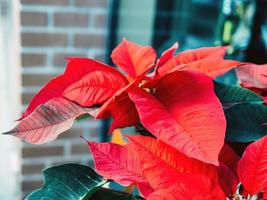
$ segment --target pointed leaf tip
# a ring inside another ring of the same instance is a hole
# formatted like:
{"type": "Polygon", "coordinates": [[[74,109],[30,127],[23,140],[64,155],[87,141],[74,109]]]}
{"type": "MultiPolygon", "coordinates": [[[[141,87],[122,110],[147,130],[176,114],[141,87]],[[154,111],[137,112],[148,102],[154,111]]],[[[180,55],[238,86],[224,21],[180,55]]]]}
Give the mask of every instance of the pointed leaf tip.
{"type": "Polygon", "coordinates": [[[5,132],[1,133],[1,134],[6,135],[10,135],[14,133],[13,131],[9,131],[5,132]]]}
{"type": "Polygon", "coordinates": [[[156,60],[156,55],[155,51],[152,47],[139,45],[129,41],[124,38],[120,44],[112,51],[111,57],[114,63],[122,69],[127,73],[133,78],[137,77],[147,70],[153,65],[156,60]]]}
{"type": "Polygon", "coordinates": [[[58,135],[67,130],[70,129],[76,118],[80,116],[88,113],[92,109],[82,107],[75,103],[68,100],[64,98],[55,98],[50,100],[44,104],[40,106],[35,110],[28,116],[18,123],[18,124],[15,128],[8,132],[21,139],[34,144],[40,144],[56,139],[58,135]]]}

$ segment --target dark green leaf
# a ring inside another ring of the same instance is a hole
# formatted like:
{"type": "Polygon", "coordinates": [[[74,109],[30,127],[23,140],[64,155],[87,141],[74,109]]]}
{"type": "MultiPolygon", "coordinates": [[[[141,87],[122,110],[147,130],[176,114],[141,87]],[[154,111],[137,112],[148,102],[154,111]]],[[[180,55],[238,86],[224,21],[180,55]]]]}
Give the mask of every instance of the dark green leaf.
{"type": "Polygon", "coordinates": [[[246,103],[251,104],[262,104],[263,102],[260,95],[257,94],[247,89],[240,87],[227,85],[220,83],[215,82],[215,92],[218,98],[220,99],[223,106],[227,108],[228,107],[232,105],[238,104],[242,104],[246,103]]]}
{"type": "Polygon", "coordinates": [[[230,86],[218,83],[215,83],[215,90],[216,94],[220,100],[224,108],[224,112],[226,117],[227,123],[226,139],[230,141],[246,142],[250,142],[258,139],[262,137],[267,134],[267,126],[262,125],[267,122],[267,107],[261,99],[261,96],[249,90],[240,87],[234,86],[230,86]]]}
{"type": "Polygon", "coordinates": [[[143,198],[135,196],[131,194],[126,193],[118,191],[111,190],[103,188],[102,188],[93,193],[93,195],[88,199],[91,200],[143,200],[143,198]]]}
{"type": "Polygon", "coordinates": [[[44,175],[44,186],[30,194],[25,200],[86,200],[89,196],[103,185],[108,181],[99,175],[92,169],[86,166],[75,164],[65,164],[63,165],[57,166],[46,169],[43,171],[44,175]]]}

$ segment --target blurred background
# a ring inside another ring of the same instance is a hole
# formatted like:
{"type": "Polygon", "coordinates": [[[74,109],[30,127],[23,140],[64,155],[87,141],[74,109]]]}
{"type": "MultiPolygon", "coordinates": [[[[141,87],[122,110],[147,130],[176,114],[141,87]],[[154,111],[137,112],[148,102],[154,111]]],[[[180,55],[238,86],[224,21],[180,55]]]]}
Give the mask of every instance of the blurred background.
{"type": "MultiPolygon", "coordinates": [[[[217,45],[232,45],[228,56],[235,59],[257,63],[267,63],[266,49],[267,43],[267,0],[261,0],[133,0],[0,0],[0,132],[6,131],[15,125],[14,120],[18,119],[32,97],[48,80],[64,71],[66,57],[90,57],[111,64],[109,56],[113,48],[125,37],[129,40],[144,45],[153,45],[159,54],[178,40],[180,46],[178,50],[217,45]]],[[[60,136],[58,140],[39,146],[31,145],[9,136],[0,135],[0,200],[14,200],[21,199],[31,191],[41,186],[43,177],[41,171],[44,168],[63,163],[80,163],[92,165],[92,161],[86,144],[80,139],[81,135],[90,140],[101,141],[109,139],[105,134],[107,131],[108,121],[83,120],[75,125],[71,130],[60,136]]],[[[220,78],[220,81],[235,83],[234,71],[225,76],[220,78]]]]}

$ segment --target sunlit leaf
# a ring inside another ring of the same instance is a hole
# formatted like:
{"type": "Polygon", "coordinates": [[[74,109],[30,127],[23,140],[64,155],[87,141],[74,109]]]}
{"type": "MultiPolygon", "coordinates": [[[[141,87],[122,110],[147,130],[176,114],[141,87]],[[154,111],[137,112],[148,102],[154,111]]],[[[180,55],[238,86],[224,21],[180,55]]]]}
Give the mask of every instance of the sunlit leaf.
{"type": "Polygon", "coordinates": [[[115,71],[115,72],[101,69],[103,70],[97,70],[87,74],[78,81],[67,87],[63,92],[63,96],[70,100],[74,101],[83,106],[87,106],[88,107],[97,104],[102,104],[116,93],[120,89],[127,85],[126,79],[115,71]]]}
{"type": "Polygon", "coordinates": [[[129,96],[134,101],[140,117],[140,119],[145,128],[159,139],[176,148],[181,152],[190,157],[195,158],[207,163],[218,165],[218,156],[224,142],[224,138],[226,123],[221,105],[214,93],[212,80],[207,76],[197,73],[182,71],[172,73],[158,81],[159,83],[154,89],[154,96],[139,88],[133,87],[129,90],[129,96]]]}
{"type": "MultiPolygon", "coordinates": [[[[82,82],[82,83],[87,81],[80,81],[83,77],[93,72],[100,71],[113,75],[113,77],[116,75],[119,83],[122,84],[124,81],[126,84],[127,80],[118,71],[110,66],[104,64],[97,61],[92,60],[88,58],[72,58],[68,59],[68,63],[65,73],[49,81],[34,97],[30,103],[27,109],[21,118],[22,119],[29,115],[31,113],[39,106],[45,103],[53,98],[62,97],[64,90],[71,85],[78,81],[82,82]]],[[[98,104],[99,102],[91,102],[92,104],[94,103],[98,104]]]]}
{"type": "Polygon", "coordinates": [[[106,178],[114,180],[121,184],[126,185],[136,184],[144,196],[148,196],[155,191],[167,188],[170,188],[175,185],[180,191],[182,193],[191,193],[190,183],[194,189],[194,185],[203,185],[197,189],[199,195],[208,196],[211,194],[216,194],[220,200],[220,195],[224,196],[217,179],[217,167],[191,158],[187,157],[170,146],[154,138],[142,136],[129,136],[129,141],[126,145],[122,146],[111,143],[101,143],[89,142],[89,145],[94,158],[97,171],[106,178]]]}
{"type": "Polygon", "coordinates": [[[222,47],[208,47],[191,50],[189,50],[179,53],[171,59],[168,60],[165,64],[158,68],[156,73],[162,75],[168,73],[172,71],[181,70],[193,70],[201,72],[206,74],[212,77],[216,77],[225,73],[230,70],[239,65],[239,61],[224,60],[224,56],[227,49],[227,47],[222,47]]]}
{"type": "Polygon", "coordinates": [[[95,167],[97,171],[103,176],[109,179],[111,179],[123,185],[128,185],[135,184],[138,182],[146,182],[142,175],[143,175],[140,169],[139,164],[136,158],[133,154],[131,148],[126,147],[111,143],[104,143],[88,142],[89,146],[95,162],[95,167]]]}
{"type": "Polygon", "coordinates": [[[167,166],[173,169],[177,172],[182,173],[197,174],[201,174],[206,176],[216,181],[217,179],[217,169],[214,165],[205,163],[193,158],[188,157],[171,146],[161,141],[151,137],[144,136],[138,135],[133,136],[128,136],[129,140],[129,145],[133,148],[134,152],[138,154],[140,164],[148,168],[148,170],[152,170],[153,168],[157,169],[157,166],[163,166],[161,167],[167,166]],[[155,164],[154,167],[151,165],[155,164]]]}
{"type": "Polygon", "coordinates": [[[133,78],[135,78],[142,74],[142,73],[150,68],[155,62],[156,58],[156,54],[153,48],[148,46],[141,46],[123,39],[123,40],[113,51],[111,56],[114,63],[121,68],[126,72],[133,78]]]}

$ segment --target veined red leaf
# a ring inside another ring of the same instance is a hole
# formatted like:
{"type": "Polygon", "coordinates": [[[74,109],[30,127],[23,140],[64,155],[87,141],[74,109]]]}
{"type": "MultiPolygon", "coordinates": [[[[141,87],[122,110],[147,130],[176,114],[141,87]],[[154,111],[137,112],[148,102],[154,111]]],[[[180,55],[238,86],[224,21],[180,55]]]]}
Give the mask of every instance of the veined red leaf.
{"type": "Polygon", "coordinates": [[[132,148],[128,145],[123,146],[112,143],[104,143],[88,142],[89,147],[93,156],[96,170],[103,176],[107,178],[115,181],[123,185],[127,185],[136,184],[141,192],[145,197],[154,191],[154,190],[145,179],[140,165],[138,161],[138,155],[133,152],[132,148]]]}
{"type": "Polygon", "coordinates": [[[242,157],[238,163],[238,174],[241,182],[244,187],[248,192],[251,195],[255,194],[259,192],[267,192],[267,136],[264,136],[264,137],[249,145],[246,149],[242,157]]]}
{"type": "MultiPolygon", "coordinates": [[[[129,140],[129,143],[138,157],[140,164],[143,168],[144,174],[150,185],[154,188],[166,188],[171,187],[172,184],[179,182],[179,177],[184,176],[180,174],[191,174],[192,179],[200,175],[206,178],[211,180],[214,185],[219,184],[227,188],[224,190],[227,191],[229,195],[233,193],[229,189],[229,187],[238,185],[237,184],[236,178],[229,175],[230,180],[226,180],[225,177],[218,176],[218,169],[213,165],[204,163],[200,161],[186,156],[174,148],[161,141],[154,138],[142,136],[128,136],[129,140]],[[228,181],[232,181],[231,182],[230,186],[224,184],[228,181]],[[161,170],[157,170],[158,167],[161,170]],[[169,176],[165,174],[171,174],[169,176]]],[[[220,170],[222,163],[219,168],[219,176],[221,171],[226,172],[226,170],[220,170]]],[[[185,184],[186,183],[180,180],[181,184],[185,184]]],[[[230,168],[229,170],[230,174],[231,172],[230,168]]]]}
{"type": "Polygon", "coordinates": [[[174,147],[189,157],[197,159],[207,163],[218,165],[218,156],[224,142],[226,123],[222,107],[213,90],[213,84],[210,78],[202,74],[184,71],[179,71],[170,74],[162,78],[158,85],[154,88],[155,92],[154,96],[139,88],[133,86],[129,91],[129,96],[135,103],[141,121],[145,128],[161,140],[174,147]]]}
{"type": "Polygon", "coordinates": [[[137,184],[144,196],[147,196],[154,191],[172,187],[174,185],[181,190],[182,193],[191,193],[190,184],[194,186],[199,184],[203,186],[198,187],[198,194],[209,196],[213,191],[214,188],[219,188],[216,192],[219,197],[223,194],[217,182],[213,180],[212,182],[208,176],[212,177],[217,175],[212,172],[217,167],[203,163],[202,162],[202,167],[197,164],[201,162],[196,160],[188,164],[191,161],[189,157],[187,161],[183,155],[173,148],[151,137],[139,136],[129,136],[129,144],[122,146],[110,143],[100,143],[90,142],[88,143],[95,161],[95,167],[100,174],[108,179],[112,179],[124,185],[137,184]],[[178,158],[175,158],[174,150],[177,153],[178,158]],[[202,175],[201,173],[208,175],[209,176],[202,175]],[[189,187],[184,187],[185,184],[189,187]],[[171,148],[170,154],[168,153],[171,148]],[[188,169],[187,167],[192,167],[188,169]]]}
{"type": "Polygon", "coordinates": [[[126,39],[122,39],[124,40],[113,50],[111,57],[114,63],[121,68],[126,72],[133,78],[137,77],[153,65],[156,59],[156,54],[153,48],[148,46],[141,46],[128,41],[126,39]]]}
{"type": "Polygon", "coordinates": [[[236,72],[238,77],[241,81],[242,86],[248,88],[252,88],[263,89],[267,90],[267,64],[261,65],[247,63],[240,65],[236,70],[236,72]]]}
{"type": "Polygon", "coordinates": [[[221,75],[239,65],[239,61],[224,60],[224,56],[227,49],[227,47],[223,47],[209,47],[192,50],[185,51],[178,54],[163,65],[159,67],[156,73],[162,75],[173,71],[182,70],[192,70],[201,72],[207,74],[208,76],[215,77],[221,75]]]}
{"type": "MultiPolygon", "coordinates": [[[[210,178],[216,182],[218,177],[217,176],[217,169],[214,165],[205,163],[193,158],[188,157],[171,146],[161,141],[151,137],[138,135],[134,136],[128,136],[129,140],[129,144],[138,155],[140,164],[148,167],[151,163],[155,163],[159,164],[173,168],[176,172],[180,173],[197,174],[201,174],[206,176],[210,178]],[[152,159],[155,162],[151,162],[152,159]]],[[[152,165],[150,169],[153,169],[152,165]]],[[[156,167],[157,165],[153,166],[156,167]]]]}
{"type": "Polygon", "coordinates": [[[146,200],[190,200],[188,199],[197,200],[225,200],[226,198],[223,192],[219,186],[217,185],[213,185],[213,184],[209,179],[205,177],[200,175],[196,176],[191,176],[187,174],[182,174],[182,175],[173,185],[168,188],[157,190],[149,195],[146,200]]]}
{"type": "Polygon", "coordinates": [[[40,106],[33,112],[28,116],[21,121],[19,123],[15,128],[5,134],[11,134],[19,138],[31,143],[35,144],[39,144],[47,142],[55,139],[61,133],[69,129],[72,125],[75,119],[81,115],[89,113],[94,109],[83,108],[75,103],[72,102],[64,98],[55,98],[48,101],[44,104],[40,106]]]}
{"type": "MultiPolygon", "coordinates": [[[[87,58],[70,58],[67,67],[63,75],[61,75],[49,81],[35,96],[30,103],[26,111],[21,118],[22,119],[29,115],[32,112],[39,106],[45,103],[49,100],[53,98],[62,97],[64,90],[68,87],[81,79],[90,73],[98,71],[107,75],[114,77],[116,77],[117,81],[117,86],[121,84],[121,87],[124,87],[127,83],[126,78],[115,69],[110,66],[104,64],[87,58]]],[[[90,102],[96,104],[101,102],[90,102]]],[[[107,98],[107,94],[105,97],[107,98]]],[[[70,97],[69,95],[66,96],[70,97]]],[[[107,83],[110,84],[110,82],[107,83]]],[[[103,99],[100,100],[103,101],[103,99]]]]}
{"type": "Polygon", "coordinates": [[[226,46],[217,46],[213,47],[206,47],[189,50],[187,50],[177,54],[176,59],[177,60],[179,65],[182,64],[186,64],[206,58],[210,56],[214,56],[222,58],[224,58],[226,51],[228,47],[226,46]]]}
{"type": "Polygon", "coordinates": [[[180,68],[181,67],[177,67],[173,70],[191,70],[198,71],[204,73],[209,76],[213,78],[215,78],[218,76],[222,75],[227,72],[236,67],[240,64],[239,61],[227,60],[216,58],[216,54],[214,57],[212,56],[208,58],[189,64],[180,68]]]}
{"type": "Polygon", "coordinates": [[[111,97],[120,89],[126,85],[127,85],[127,81],[123,78],[123,79],[119,77],[117,73],[107,72],[104,70],[97,70],[99,71],[94,71],[88,74],[83,77],[78,81],[74,83],[65,89],[62,95],[70,100],[74,101],[83,106],[87,106],[87,107],[91,106],[95,104],[101,104],[103,103],[111,97]]]}
{"type": "Polygon", "coordinates": [[[98,172],[103,176],[109,179],[111,179],[123,185],[128,185],[135,184],[139,182],[147,182],[142,176],[142,172],[139,164],[137,159],[136,159],[138,155],[133,154],[132,149],[128,146],[123,146],[111,143],[104,143],[88,142],[89,147],[93,156],[95,163],[95,167],[98,172]]]}
{"type": "MultiPolygon", "coordinates": [[[[145,74],[142,74],[131,82],[126,86],[117,91],[112,97],[108,100],[99,108],[98,112],[95,117],[99,119],[100,118],[106,118],[110,116],[111,114],[111,110],[113,109],[117,110],[116,109],[119,103],[120,105],[122,104],[118,102],[123,102],[127,104],[131,104],[129,103],[132,102],[129,98],[127,92],[128,88],[135,86],[138,86],[141,80],[143,79],[144,75],[145,74]]],[[[114,114],[116,113],[114,112],[113,112],[114,114]]]]}

